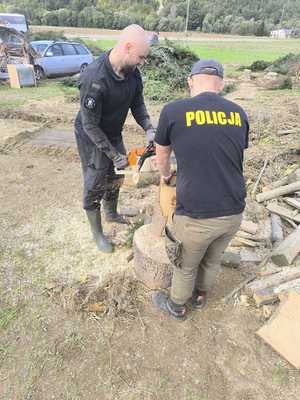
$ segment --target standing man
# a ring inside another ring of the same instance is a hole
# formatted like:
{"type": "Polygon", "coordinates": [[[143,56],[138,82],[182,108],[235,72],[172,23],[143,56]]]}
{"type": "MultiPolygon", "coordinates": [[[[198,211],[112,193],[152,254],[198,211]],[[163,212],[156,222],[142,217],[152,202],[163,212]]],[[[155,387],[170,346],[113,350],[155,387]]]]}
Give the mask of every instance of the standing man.
{"type": "Polygon", "coordinates": [[[121,170],[127,167],[128,163],[122,137],[122,129],[130,108],[137,123],[145,130],[148,142],[153,141],[155,132],[151,123],[150,118],[144,103],[142,78],[137,67],[144,64],[149,52],[149,42],[144,29],[137,25],[131,25],[124,29],[116,46],[110,51],[102,55],[85,69],[80,78],[80,109],[75,122],[75,135],[82,166],[84,183],[83,206],[86,212],[97,247],[102,252],[111,253],[113,250],[112,246],[103,234],[101,221],[100,206],[102,200],[106,220],[110,222],[127,223],[117,211],[119,191],[124,179],[124,175],[117,175],[114,168],[121,170]]]}
{"type": "Polygon", "coordinates": [[[219,271],[222,254],[239,228],[242,220],[246,194],[243,173],[243,152],[248,146],[248,136],[249,126],[247,116],[240,106],[223,98],[219,94],[223,88],[223,66],[213,60],[201,60],[193,65],[188,81],[192,98],[175,101],[165,106],[162,110],[155,140],[156,144],[157,164],[163,180],[167,185],[171,178],[170,163],[170,152],[174,150],[177,161],[176,209],[173,221],[172,232],[181,254],[173,275],[170,296],[157,291],[153,297],[153,302],[161,310],[178,319],[184,319],[186,315],[186,305],[189,300],[193,307],[199,309],[205,306],[207,293],[211,288],[219,271]]]}

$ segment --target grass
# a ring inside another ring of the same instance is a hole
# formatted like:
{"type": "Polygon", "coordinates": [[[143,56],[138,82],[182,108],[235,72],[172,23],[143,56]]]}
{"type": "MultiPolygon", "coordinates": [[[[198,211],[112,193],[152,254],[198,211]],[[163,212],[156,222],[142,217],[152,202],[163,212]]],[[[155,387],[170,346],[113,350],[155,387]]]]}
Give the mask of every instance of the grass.
{"type": "MultiPolygon", "coordinates": [[[[188,47],[196,53],[201,58],[213,58],[225,64],[231,64],[248,65],[257,60],[273,61],[276,59],[289,53],[299,53],[300,45],[300,39],[280,40],[264,38],[264,39],[257,38],[237,39],[223,37],[227,40],[220,40],[180,41],[181,44],[188,47]]],[[[116,41],[111,39],[103,39],[99,40],[84,40],[87,44],[91,43],[97,46],[103,50],[107,50],[113,47],[116,41]]]]}
{"type": "Polygon", "coordinates": [[[59,80],[50,80],[48,79],[39,83],[38,82],[38,87],[26,87],[19,89],[13,89],[8,85],[0,85],[0,109],[10,109],[14,107],[19,107],[25,104],[27,100],[34,101],[38,101],[53,97],[65,95],[67,90],[67,94],[71,94],[79,91],[75,88],[68,88],[64,87],[60,84],[59,80]]]}
{"type": "Polygon", "coordinates": [[[13,321],[17,318],[18,312],[18,308],[16,307],[10,307],[6,308],[0,309],[0,329],[6,329],[12,321],[13,321]]]}

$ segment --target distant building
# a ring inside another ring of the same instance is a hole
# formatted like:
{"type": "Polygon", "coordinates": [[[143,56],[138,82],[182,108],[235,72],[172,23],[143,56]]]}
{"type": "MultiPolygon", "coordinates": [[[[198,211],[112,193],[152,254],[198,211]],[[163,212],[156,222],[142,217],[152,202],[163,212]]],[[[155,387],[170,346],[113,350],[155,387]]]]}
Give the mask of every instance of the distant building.
{"type": "Polygon", "coordinates": [[[282,28],[283,29],[275,30],[271,31],[270,35],[272,38],[285,39],[290,38],[292,33],[292,29],[282,28]]]}

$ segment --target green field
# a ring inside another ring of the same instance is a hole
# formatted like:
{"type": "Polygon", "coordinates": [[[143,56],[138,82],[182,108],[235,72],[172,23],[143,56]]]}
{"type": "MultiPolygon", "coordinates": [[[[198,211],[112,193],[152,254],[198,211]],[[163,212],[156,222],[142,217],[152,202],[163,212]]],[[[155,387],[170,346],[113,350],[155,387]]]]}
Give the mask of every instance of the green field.
{"type": "MultiPolygon", "coordinates": [[[[300,53],[300,39],[279,40],[271,39],[261,39],[257,38],[249,39],[250,38],[240,40],[228,38],[224,40],[183,41],[180,41],[181,44],[188,47],[196,53],[201,58],[213,58],[225,64],[235,64],[246,65],[250,64],[254,61],[259,60],[272,61],[289,53],[300,53]]],[[[111,39],[105,39],[101,40],[86,40],[86,44],[93,44],[104,50],[112,48],[116,41],[111,39]]]]}

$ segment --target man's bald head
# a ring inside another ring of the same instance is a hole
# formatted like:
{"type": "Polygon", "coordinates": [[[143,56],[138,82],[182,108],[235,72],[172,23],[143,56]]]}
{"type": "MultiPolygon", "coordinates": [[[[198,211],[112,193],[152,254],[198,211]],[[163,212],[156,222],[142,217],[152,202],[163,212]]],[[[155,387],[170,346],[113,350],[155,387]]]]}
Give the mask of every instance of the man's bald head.
{"type": "Polygon", "coordinates": [[[138,65],[143,65],[149,53],[150,44],[149,43],[149,39],[144,29],[138,25],[134,24],[128,26],[122,31],[119,39],[117,44],[114,49],[122,58],[123,68],[122,68],[124,72],[129,72],[134,70],[138,65]]]}
{"type": "Polygon", "coordinates": [[[148,38],[144,29],[140,26],[136,24],[132,24],[123,29],[120,36],[118,44],[119,43],[120,44],[128,42],[135,42],[148,44],[149,42],[148,38]]]}

